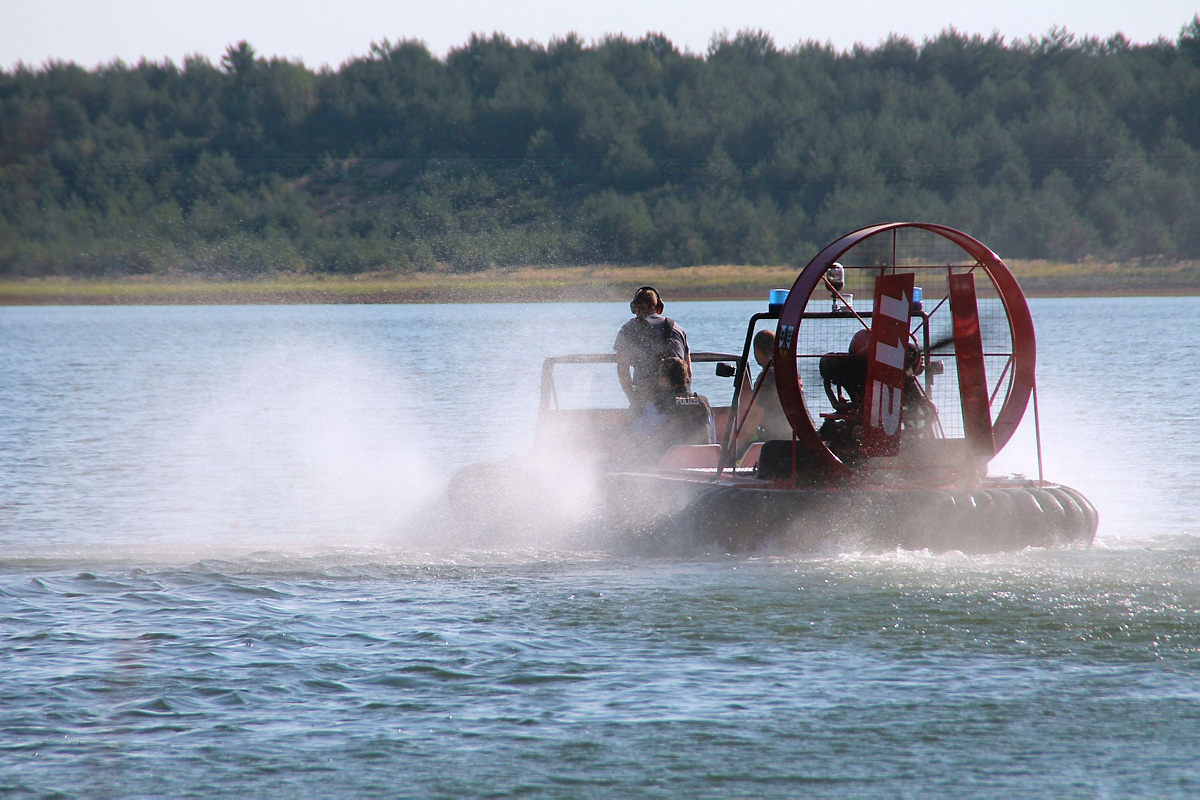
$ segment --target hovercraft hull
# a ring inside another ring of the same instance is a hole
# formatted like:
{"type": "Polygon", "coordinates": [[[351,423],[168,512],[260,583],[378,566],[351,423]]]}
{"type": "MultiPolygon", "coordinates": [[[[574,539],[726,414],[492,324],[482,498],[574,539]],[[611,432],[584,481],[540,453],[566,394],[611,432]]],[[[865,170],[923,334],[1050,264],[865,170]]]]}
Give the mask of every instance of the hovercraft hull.
{"type": "MultiPolygon", "coordinates": [[[[744,552],[764,548],[780,548],[795,552],[814,552],[833,548],[874,551],[900,549],[940,552],[995,553],[1034,547],[1090,547],[1098,527],[1098,511],[1083,495],[1068,486],[1030,482],[989,483],[970,490],[911,488],[770,488],[734,483],[697,486],[692,499],[660,521],[672,534],[712,542],[731,552],[744,552]]],[[[634,493],[645,493],[662,480],[645,475],[650,482],[634,493]]],[[[622,494],[628,494],[630,480],[626,477],[622,494]]]]}
{"type": "Polygon", "coordinates": [[[622,472],[570,477],[555,469],[555,486],[548,484],[545,468],[519,460],[475,466],[459,474],[451,486],[451,504],[462,523],[498,532],[528,529],[535,525],[561,533],[570,528],[604,529],[609,535],[652,539],[667,548],[681,544],[714,545],[732,553],[781,548],[790,552],[820,552],[835,549],[875,552],[894,549],[988,553],[1015,551],[1031,547],[1085,547],[1091,544],[1098,528],[1098,512],[1079,491],[1063,485],[1024,480],[990,480],[973,489],[861,486],[800,486],[737,478],[717,481],[687,474],[622,472]],[[564,503],[563,484],[581,485],[585,480],[590,488],[571,503],[564,503]]]}

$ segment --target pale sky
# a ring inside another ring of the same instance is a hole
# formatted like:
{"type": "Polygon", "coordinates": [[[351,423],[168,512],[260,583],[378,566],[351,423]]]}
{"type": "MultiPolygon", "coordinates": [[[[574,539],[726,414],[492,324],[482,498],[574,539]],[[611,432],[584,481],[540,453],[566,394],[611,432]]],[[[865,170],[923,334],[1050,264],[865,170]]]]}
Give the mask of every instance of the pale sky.
{"type": "Polygon", "coordinates": [[[421,39],[437,57],[466,42],[472,33],[502,32],[512,39],[545,43],[573,32],[588,43],[618,32],[636,40],[648,32],[662,32],[679,48],[703,54],[714,32],[761,29],[772,35],[778,48],[813,39],[846,50],[858,42],[873,47],[894,32],[919,42],[951,26],[964,33],[1000,34],[1008,41],[1042,35],[1059,25],[1079,36],[1093,35],[1104,39],[1119,31],[1133,42],[1146,43],[1163,36],[1173,41],[1200,8],[1199,0],[1009,0],[1002,2],[942,0],[908,3],[891,0],[597,0],[289,0],[0,0],[0,68],[9,69],[19,61],[38,67],[51,58],[72,61],[89,68],[119,58],[127,62],[169,59],[180,65],[186,55],[203,54],[216,63],[229,45],[245,39],[262,55],[298,59],[314,70],[324,64],[336,68],[348,59],[367,54],[372,41],[421,39]]]}

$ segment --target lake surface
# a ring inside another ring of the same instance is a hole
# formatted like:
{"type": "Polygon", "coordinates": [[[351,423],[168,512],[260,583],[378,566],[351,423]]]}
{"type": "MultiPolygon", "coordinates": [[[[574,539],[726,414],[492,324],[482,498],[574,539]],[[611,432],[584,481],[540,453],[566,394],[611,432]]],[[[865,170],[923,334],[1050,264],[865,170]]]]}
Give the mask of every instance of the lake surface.
{"type": "MultiPolygon", "coordinates": [[[[653,552],[614,533],[592,542],[541,530],[491,539],[445,524],[445,484],[458,467],[522,451],[533,431],[541,361],[546,355],[607,350],[627,312],[620,304],[231,307],[0,308],[0,792],[17,796],[641,796],[1196,796],[1200,776],[1200,298],[1031,300],[1039,341],[1039,403],[1045,476],[1083,490],[1102,513],[1095,548],[976,557],[922,553],[653,552]]],[[[753,303],[669,303],[696,351],[738,349],[753,303]]],[[[992,472],[1038,474],[1031,414],[992,472]]]]}

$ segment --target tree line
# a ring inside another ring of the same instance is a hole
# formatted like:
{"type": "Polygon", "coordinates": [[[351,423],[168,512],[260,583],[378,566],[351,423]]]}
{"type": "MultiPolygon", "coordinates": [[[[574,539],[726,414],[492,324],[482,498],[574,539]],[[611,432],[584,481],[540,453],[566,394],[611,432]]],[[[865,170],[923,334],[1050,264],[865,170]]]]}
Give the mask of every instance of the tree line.
{"type": "Polygon", "coordinates": [[[200,273],[240,277],[275,271],[355,273],[374,270],[478,269],[528,264],[803,264],[827,241],[862,224],[901,219],[936,221],[964,229],[1005,256],[1062,260],[1200,259],[1200,15],[1171,40],[1136,45],[1121,37],[1080,39],[1063,30],[1012,43],[948,30],[919,44],[901,36],[847,51],[812,42],[783,49],[761,30],[715,38],[704,54],[681,51],[662,35],[611,37],[589,45],[573,35],[544,44],[478,36],[438,59],[420,41],[377,42],[366,56],[316,71],[286,59],[264,58],[245,42],[230,47],[217,65],[204,58],[83,68],[64,61],[0,71],[0,275],[200,273]]]}

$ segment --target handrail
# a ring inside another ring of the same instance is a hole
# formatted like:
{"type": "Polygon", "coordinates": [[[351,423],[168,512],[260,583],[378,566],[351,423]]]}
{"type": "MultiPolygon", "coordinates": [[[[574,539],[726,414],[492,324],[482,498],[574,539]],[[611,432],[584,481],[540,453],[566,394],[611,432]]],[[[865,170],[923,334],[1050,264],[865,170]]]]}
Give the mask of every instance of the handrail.
{"type": "MultiPolygon", "coordinates": [[[[552,365],[574,363],[616,363],[616,353],[583,353],[581,354],[570,354],[547,357],[543,363],[543,369],[547,365],[552,365]]],[[[734,354],[706,351],[690,352],[690,361],[703,363],[738,360],[740,356],[734,354]]]]}
{"type": "MultiPolygon", "coordinates": [[[[560,364],[591,364],[616,363],[616,353],[583,353],[581,354],[570,354],[548,357],[543,361],[539,410],[544,411],[551,407],[550,400],[555,394],[553,374],[554,367],[560,364]]],[[[690,352],[690,358],[693,363],[712,363],[726,361],[738,361],[743,357],[733,354],[709,351],[690,352]]]]}

